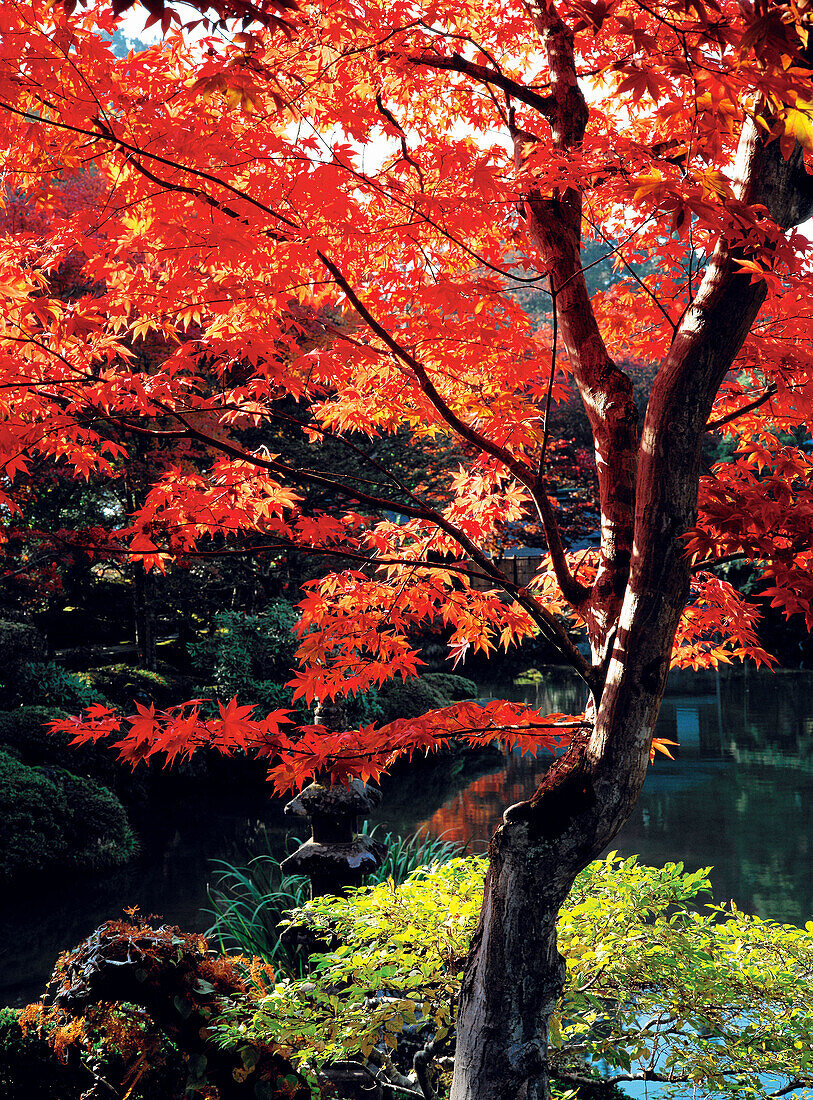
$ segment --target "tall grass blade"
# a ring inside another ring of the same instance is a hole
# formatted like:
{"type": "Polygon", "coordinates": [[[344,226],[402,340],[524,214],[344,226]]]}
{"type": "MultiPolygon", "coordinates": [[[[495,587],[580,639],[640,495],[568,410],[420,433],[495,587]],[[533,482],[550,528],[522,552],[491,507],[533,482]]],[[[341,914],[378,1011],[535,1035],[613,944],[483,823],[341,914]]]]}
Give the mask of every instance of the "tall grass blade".
{"type": "MultiPolygon", "coordinates": [[[[211,860],[217,875],[207,891],[212,908],[205,910],[214,920],[206,935],[225,953],[239,953],[258,957],[290,973],[300,970],[301,962],[280,939],[277,929],[284,914],[305,904],[310,895],[310,881],[302,876],[287,876],[282,873],[279,859],[269,850],[255,856],[244,865],[233,864],[225,860],[211,860]]],[[[421,831],[405,838],[389,832],[382,835],[376,825],[369,833],[385,845],[387,853],[382,865],[366,877],[371,886],[392,879],[397,886],[403,883],[410,875],[446,862],[463,854],[465,846],[421,831]]]]}

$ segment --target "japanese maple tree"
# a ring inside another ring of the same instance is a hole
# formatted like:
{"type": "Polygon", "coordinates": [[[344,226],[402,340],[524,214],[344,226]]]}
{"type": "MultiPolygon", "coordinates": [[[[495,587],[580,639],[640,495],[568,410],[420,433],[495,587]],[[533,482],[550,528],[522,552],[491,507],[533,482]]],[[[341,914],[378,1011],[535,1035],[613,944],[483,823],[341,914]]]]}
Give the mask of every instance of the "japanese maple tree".
{"type": "Polygon", "coordinates": [[[583,678],[590,697],[584,716],[543,716],[515,704],[459,705],[423,718],[355,731],[291,730],[284,714],[255,715],[250,700],[222,701],[219,717],[203,719],[197,704],[123,717],[99,707],[67,724],[80,738],[113,737],[130,760],[211,743],[224,751],[253,742],[268,756],[279,788],[316,774],[377,776],[396,756],[458,736],[533,744],[572,741],[530,799],[508,808],[491,844],[491,870],[461,1000],[453,1098],[547,1098],[546,1023],[563,986],[554,917],[576,874],[611,840],[639,796],[670,660],[701,666],[735,658],[768,659],[758,644],[755,609],[714,571],[735,557],[762,571],[773,603],[811,622],[811,335],[808,242],[796,228],[813,214],[810,3],[724,0],[492,0],[338,0],[218,5],[188,30],[165,0],[148,5],[165,30],[162,44],[116,59],[108,46],[117,15],[107,3],[10,2],[0,9],[0,101],[5,194],[31,213],[3,236],[0,257],[5,306],[0,322],[3,508],[13,521],[31,461],[50,457],[83,475],[125,476],[128,432],[177,442],[179,461],[156,476],[119,538],[148,570],[246,535],[267,545],[344,555],[348,566],[307,587],[295,690],[308,701],[331,699],[418,670],[413,630],[441,620],[455,660],[542,633],[583,678]],[[592,429],[601,547],[572,554],[561,536],[549,495],[549,411],[570,384],[579,393],[592,429]],[[468,456],[440,495],[406,482],[382,460],[379,441],[400,430],[419,440],[453,437],[468,456]],[[503,575],[488,552],[505,524],[540,523],[549,547],[548,567],[526,588],[503,575]],[[261,441],[293,399],[311,458],[293,462],[261,441]],[[581,242],[618,267],[622,281],[589,294],[581,242]],[[651,363],[656,374],[642,425],[622,362],[651,363]],[[321,458],[328,437],[355,451],[368,473],[345,478],[321,458]],[[734,460],[703,471],[701,441],[709,430],[730,435],[734,460]],[[96,199],[67,210],[61,200],[66,179],[92,175],[96,199]],[[551,324],[540,332],[523,306],[529,291],[544,298],[551,324]],[[81,286],[60,295],[60,271],[79,254],[81,286]],[[161,339],[168,353],[147,365],[134,352],[143,339],[161,339]],[[571,624],[587,629],[589,658],[572,643],[571,624]],[[330,507],[306,507],[304,491],[317,488],[330,507]],[[209,457],[200,465],[182,458],[192,442],[209,457]]]}

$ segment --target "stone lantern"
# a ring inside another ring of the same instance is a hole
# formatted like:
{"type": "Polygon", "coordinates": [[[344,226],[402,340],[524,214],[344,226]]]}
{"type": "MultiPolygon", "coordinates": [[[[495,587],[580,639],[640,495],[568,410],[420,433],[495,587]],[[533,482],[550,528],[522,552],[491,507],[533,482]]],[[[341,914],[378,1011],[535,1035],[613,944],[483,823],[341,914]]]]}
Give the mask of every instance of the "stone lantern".
{"type": "Polygon", "coordinates": [[[314,781],[284,807],[286,813],[310,820],[312,836],[281,863],[283,873],[307,876],[311,882],[311,897],[329,894],[341,895],[347,887],[362,886],[364,876],[380,866],[385,854],[384,846],[370,837],[356,834],[358,816],[365,816],[381,802],[381,791],[354,779],[347,785],[326,786],[314,781]]]}

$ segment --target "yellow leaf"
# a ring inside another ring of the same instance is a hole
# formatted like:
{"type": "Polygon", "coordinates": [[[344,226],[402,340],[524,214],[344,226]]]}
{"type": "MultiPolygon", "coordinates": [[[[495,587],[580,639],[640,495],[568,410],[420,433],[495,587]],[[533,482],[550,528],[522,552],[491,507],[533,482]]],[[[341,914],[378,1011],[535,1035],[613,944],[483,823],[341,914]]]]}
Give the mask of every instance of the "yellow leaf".
{"type": "Polygon", "coordinates": [[[637,189],[632,200],[636,202],[643,198],[658,192],[663,189],[664,182],[662,173],[658,169],[654,169],[651,173],[640,175],[635,181],[637,189]]]}
{"type": "Polygon", "coordinates": [[[742,272],[749,272],[753,275],[759,278],[764,278],[764,269],[757,263],[751,260],[741,259],[735,259],[735,261],[740,268],[742,272]]]}
{"type": "MultiPolygon", "coordinates": [[[[796,107],[787,109],[782,120],[785,138],[797,142],[808,152],[813,153],[813,102],[797,100],[796,107]]],[[[786,142],[782,140],[782,152],[786,155],[786,142]]],[[[789,152],[792,152],[792,145],[789,152]]]]}
{"type": "Polygon", "coordinates": [[[715,194],[723,198],[731,197],[731,191],[730,182],[724,174],[715,170],[708,170],[699,173],[698,178],[705,196],[715,194]]]}

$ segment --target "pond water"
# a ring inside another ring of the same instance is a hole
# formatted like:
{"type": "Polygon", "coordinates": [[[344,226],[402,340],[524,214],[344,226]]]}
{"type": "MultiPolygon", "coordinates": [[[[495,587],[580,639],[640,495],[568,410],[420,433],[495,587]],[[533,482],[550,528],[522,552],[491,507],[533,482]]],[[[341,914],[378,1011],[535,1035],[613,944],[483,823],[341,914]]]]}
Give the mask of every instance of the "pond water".
{"type": "MultiPolygon", "coordinates": [[[[639,805],[611,847],[653,865],[681,859],[690,869],[711,864],[716,901],[734,900],[742,909],[777,920],[803,924],[813,913],[813,671],[759,672],[729,669],[721,673],[675,673],[671,678],[656,733],[680,743],[674,763],[661,756],[649,772],[639,805]]],[[[0,1003],[21,1004],[39,995],[60,949],[77,943],[104,920],[120,916],[122,907],[137,905],[144,914],[158,914],[188,930],[204,930],[208,924],[206,886],[213,876],[210,858],[247,859],[261,847],[285,853],[286,822],[281,805],[255,793],[249,797],[201,795],[154,809],[142,823],[143,854],[133,865],[93,880],[38,884],[36,888],[4,898],[0,912],[0,1003]]],[[[403,770],[387,784],[379,818],[388,828],[407,833],[421,827],[467,842],[471,851],[482,851],[505,806],[529,796],[551,757],[507,754],[502,759],[487,754],[477,757],[451,757],[403,770]]],[[[526,699],[542,710],[570,713],[583,709],[582,683],[563,668],[546,668],[536,684],[481,684],[483,695],[526,699]]]]}
{"type": "MultiPolygon", "coordinates": [[[[813,672],[724,669],[721,673],[673,671],[658,722],[657,735],[680,743],[673,762],[660,754],[650,769],[637,808],[611,846],[623,855],[637,854],[642,862],[657,865],[681,859],[689,869],[710,865],[716,901],[734,900],[742,910],[781,921],[802,925],[813,916],[813,672]]],[[[506,805],[529,796],[548,764],[549,754],[535,756],[508,754],[502,771],[479,778],[418,823],[434,831],[469,843],[474,850],[483,850],[506,805]]],[[[523,698],[543,711],[573,713],[582,710],[584,697],[580,681],[566,669],[548,668],[538,683],[513,687],[513,698],[523,698]]],[[[507,694],[508,685],[483,685],[491,695],[507,694]]]]}

